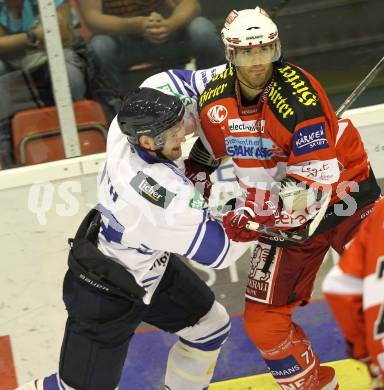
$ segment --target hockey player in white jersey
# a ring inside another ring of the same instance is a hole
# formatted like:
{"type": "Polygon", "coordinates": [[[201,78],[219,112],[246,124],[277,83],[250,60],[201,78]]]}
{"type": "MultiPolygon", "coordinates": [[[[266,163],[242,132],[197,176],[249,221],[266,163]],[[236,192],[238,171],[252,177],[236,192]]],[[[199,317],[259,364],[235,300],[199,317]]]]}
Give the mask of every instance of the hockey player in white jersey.
{"type": "Polygon", "coordinates": [[[214,159],[209,148],[209,144],[201,127],[200,122],[197,105],[199,97],[210,92],[204,92],[207,84],[212,78],[223,73],[228,68],[228,64],[223,64],[211,68],[193,71],[184,69],[174,69],[158,73],[146,79],[141,85],[141,87],[148,87],[172,95],[179,97],[185,106],[185,125],[187,134],[193,132],[199,136],[192,149],[188,159],[184,160],[185,170],[185,174],[195,185],[204,196],[205,200],[209,198],[210,192],[212,185],[209,175],[220,165],[222,159],[214,159]]]}
{"type": "MultiPolygon", "coordinates": [[[[179,167],[181,152],[181,143],[185,140],[184,107],[180,99],[149,88],[141,88],[126,98],[118,115],[111,124],[107,144],[107,161],[99,180],[98,195],[99,201],[98,208],[91,211],[84,220],[71,244],[69,268],[64,281],[64,300],[69,315],[61,351],[59,375],[50,377],[50,386],[56,382],[59,389],[94,390],[112,390],[118,385],[130,341],[138,325],[144,321],[168,332],[175,333],[180,337],[169,353],[165,378],[165,390],[202,390],[208,388],[222,344],[226,341],[230,328],[230,319],[224,307],[216,301],[213,293],[204,282],[174,254],[180,254],[203,265],[217,269],[229,266],[244,254],[250,245],[228,240],[221,223],[212,217],[204,199],[179,167]]],[[[33,384],[39,389],[39,380],[33,384]]]]}

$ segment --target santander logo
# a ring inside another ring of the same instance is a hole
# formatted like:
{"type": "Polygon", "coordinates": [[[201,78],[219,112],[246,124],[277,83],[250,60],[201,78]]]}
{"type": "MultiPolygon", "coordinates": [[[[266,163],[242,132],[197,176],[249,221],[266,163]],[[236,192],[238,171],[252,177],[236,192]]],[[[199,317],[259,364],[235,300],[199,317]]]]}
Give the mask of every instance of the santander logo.
{"type": "Polygon", "coordinates": [[[218,124],[224,121],[227,117],[228,113],[226,107],[225,107],[221,105],[215,105],[208,110],[207,115],[211,123],[218,124]]]}

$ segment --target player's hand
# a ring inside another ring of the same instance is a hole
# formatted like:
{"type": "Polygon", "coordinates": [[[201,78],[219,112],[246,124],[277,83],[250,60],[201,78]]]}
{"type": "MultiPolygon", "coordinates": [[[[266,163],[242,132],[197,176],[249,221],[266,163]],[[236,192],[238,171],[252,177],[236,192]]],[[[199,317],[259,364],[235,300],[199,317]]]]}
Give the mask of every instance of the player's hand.
{"type": "Polygon", "coordinates": [[[196,189],[202,194],[206,201],[208,201],[211,192],[212,184],[209,173],[208,173],[203,165],[194,162],[189,159],[184,160],[185,170],[185,175],[194,185],[196,189]]]}
{"type": "MultiPolygon", "coordinates": [[[[225,214],[223,218],[223,222],[224,228],[228,237],[234,241],[241,242],[247,242],[256,240],[260,237],[260,232],[248,230],[246,226],[249,222],[254,221],[255,214],[252,207],[247,207],[247,201],[243,206],[236,209],[237,210],[230,211],[225,214]]],[[[253,204],[250,205],[253,206],[253,204]]]]}
{"type": "Polygon", "coordinates": [[[254,216],[251,221],[260,224],[270,227],[274,227],[279,220],[281,220],[281,208],[279,204],[278,199],[272,195],[269,191],[261,191],[259,190],[255,193],[247,195],[245,205],[249,208],[253,210],[254,216]]]}

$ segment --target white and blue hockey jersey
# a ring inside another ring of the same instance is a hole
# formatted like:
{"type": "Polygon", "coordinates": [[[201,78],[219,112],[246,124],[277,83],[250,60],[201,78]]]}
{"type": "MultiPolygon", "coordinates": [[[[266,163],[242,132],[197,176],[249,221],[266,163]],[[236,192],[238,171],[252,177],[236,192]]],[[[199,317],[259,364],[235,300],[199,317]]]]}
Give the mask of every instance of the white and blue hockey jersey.
{"type": "Polygon", "coordinates": [[[211,147],[204,134],[200,125],[200,121],[197,106],[198,100],[210,80],[215,76],[223,72],[227,68],[228,64],[221,65],[206,69],[193,71],[182,69],[173,69],[156,74],[148,78],[142,83],[140,87],[146,87],[155,89],[167,94],[173,95],[179,97],[185,106],[186,111],[184,119],[186,130],[186,134],[193,132],[200,137],[208,151],[213,155],[211,147]]]}
{"type": "Polygon", "coordinates": [[[212,218],[203,198],[190,181],[183,174],[176,164],[169,162],[160,163],[144,151],[133,148],[122,133],[115,118],[110,127],[107,144],[107,160],[103,171],[99,178],[98,195],[102,218],[99,236],[99,249],[105,254],[114,258],[127,269],[147,292],[143,300],[148,304],[166,268],[170,252],[182,255],[201,264],[214,268],[225,268],[234,262],[248,249],[250,244],[233,242],[228,239],[220,222],[212,218]]]}

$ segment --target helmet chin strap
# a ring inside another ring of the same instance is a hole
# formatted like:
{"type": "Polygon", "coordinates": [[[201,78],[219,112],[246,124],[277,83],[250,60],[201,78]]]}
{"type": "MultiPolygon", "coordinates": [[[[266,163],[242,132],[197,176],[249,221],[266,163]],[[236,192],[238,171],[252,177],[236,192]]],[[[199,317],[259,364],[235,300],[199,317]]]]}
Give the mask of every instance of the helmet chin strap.
{"type": "Polygon", "coordinates": [[[239,82],[240,83],[251,89],[256,90],[260,90],[260,93],[263,89],[263,87],[259,88],[261,87],[253,87],[249,85],[242,81],[237,77],[237,79],[239,82]]]}

